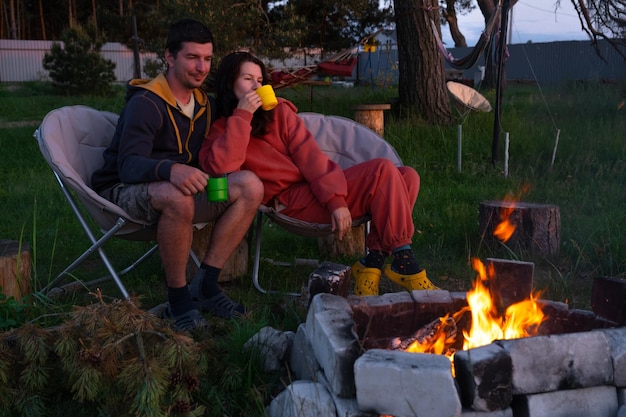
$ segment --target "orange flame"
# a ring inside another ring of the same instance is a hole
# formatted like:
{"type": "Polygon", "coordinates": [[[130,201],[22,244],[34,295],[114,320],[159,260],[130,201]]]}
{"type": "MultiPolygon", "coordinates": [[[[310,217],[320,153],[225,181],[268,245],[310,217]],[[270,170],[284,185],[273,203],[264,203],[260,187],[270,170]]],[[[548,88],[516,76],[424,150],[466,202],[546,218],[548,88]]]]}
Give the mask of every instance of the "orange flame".
{"type": "Polygon", "coordinates": [[[500,223],[494,228],[493,235],[501,241],[506,243],[511,237],[516,229],[516,225],[511,222],[511,216],[516,207],[516,203],[521,199],[521,195],[527,192],[530,187],[528,185],[524,185],[516,197],[510,193],[505,196],[503,200],[504,204],[500,212],[500,223]]]}
{"type": "MultiPolygon", "coordinates": [[[[449,346],[454,343],[454,338],[449,338],[445,332],[440,330],[435,335],[434,339],[430,342],[420,343],[419,341],[415,341],[408,346],[405,350],[406,352],[417,353],[429,353],[450,356],[448,349],[449,346]]],[[[447,315],[438,319],[442,324],[446,322],[449,316],[447,315]]]]}
{"type": "Polygon", "coordinates": [[[512,339],[535,335],[545,316],[536,302],[539,294],[531,295],[530,299],[519,302],[508,307],[502,315],[498,312],[498,308],[494,304],[490,293],[485,284],[494,275],[493,268],[488,271],[480,260],[474,258],[472,261],[474,269],[479,273],[473,289],[466,294],[472,317],[470,330],[463,332],[465,339],[463,345],[464,350],[489,344],[495,340],[512,339]]]}
{"type": "MultiPolygon", "coordinates": [[[[463,330],[463,350],[487,345],[496,340],[513,339],[532,336],[536,334],[545,317],[537,301],[540,295],[538,292],[531,294],[530,298],[508,306],[504,312],[500,314],[499,307],[495,305],[487,283],[495,277],[495,271],[492,263],[489,269],[478,258],[472,258],[472,265],[477,274],[473,289],[466,293],[468,305],[451,316],[456,323],[462,315],[470,310],[471,315],[471,325],[469,331],[463,330]]],[[[439,318],[442,325],[435,335],[424,342],[414,341],[404,351],[415,353],[427,353],[444,355],[453,360],[454,352],[452,346],[456,341],[445,332],[445,324],[450,315],[439,318]]]]}

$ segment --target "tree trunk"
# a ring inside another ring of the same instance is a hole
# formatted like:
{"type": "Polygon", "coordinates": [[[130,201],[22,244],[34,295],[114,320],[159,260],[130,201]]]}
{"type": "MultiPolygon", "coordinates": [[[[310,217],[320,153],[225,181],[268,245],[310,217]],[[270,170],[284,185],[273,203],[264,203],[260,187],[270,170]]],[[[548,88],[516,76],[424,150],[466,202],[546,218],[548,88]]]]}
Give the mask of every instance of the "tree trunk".
{"type": "MultiPolygon", "coordinates": [[[[414,109],[422,119],[433,124],[447,124],[452,122],[453,118],[449,98],[445,84],[445,79],[443,59],[437,47],[436,39],[431,28],[431,19],[435,22],[439,22],[437,0],[394,0],[399,62],[399,105],[401,109],[409,111],[414,109]]],[[[437,30],[441,30],[437,24],[437,30]]]]}
{"type": "Polygon", "coordinates": [[[458,22],[455,8],[455,4],[456,0],[446,0],[446,7],[443,12],[443,15],[449,26],[450,33],[456,47],[467,47],[467,42],[464,36],[461,32],[458,26],[458,22]]]}
{"type": "Polygon", "coordinates": [[[14,0],[9,0],[9,39],[18,39],[17,36],[17,23],[16,19],[15,2],[14,0]]]}
{"type": "Polygon", "coordinates": [[[96,10],[96,0],[92,0],[92,16],[94,28],[96,31],[97,34],[98,32],[97,13],[96,10]]]}
{"type": "Polygon", "coordinates": [[[43,0],[39,0],[39,6],[40,22],[41,26],[42,40],[47,40],[46,34],[45,23],[45,19],[43,11],[43,0]]]}
{"type": "MultiPolygon", "coordinates": [[[[498,59],[494,56],[496,43],[499,41],[499,32],[497,31],[484,52],[485,60],[485,73],[482,85],[486,88],[492,89],[496,87],[497,81],[497,63],[498,59]]],[[[489,21],[491,17],[496,11],[496,5],[499,0],[476,0],[484,17],[485,25],[489,21]]],[[[510,9],[517,3],[517,0],[510,0],[510,9]]],[[[503,73],[502,75],[505,80],[504,73],[503,73]]]]}

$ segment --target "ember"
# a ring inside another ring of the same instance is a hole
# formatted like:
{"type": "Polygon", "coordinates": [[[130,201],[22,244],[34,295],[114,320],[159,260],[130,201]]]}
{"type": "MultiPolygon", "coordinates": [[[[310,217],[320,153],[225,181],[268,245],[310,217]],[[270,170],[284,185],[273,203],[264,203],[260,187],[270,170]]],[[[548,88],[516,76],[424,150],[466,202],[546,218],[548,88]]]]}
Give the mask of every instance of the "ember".
{"type": "Polygon", "coordinates": [[[393,338],[390,344],[391,350],[402,350],[414,353],[424,353],[443,354],[450,357],[454,352],[449,347],[454,343],[457,333],[456,321],[452,317],[446,316],[445,317],[437,319],[420,329],[407,339],[393,338]]]}

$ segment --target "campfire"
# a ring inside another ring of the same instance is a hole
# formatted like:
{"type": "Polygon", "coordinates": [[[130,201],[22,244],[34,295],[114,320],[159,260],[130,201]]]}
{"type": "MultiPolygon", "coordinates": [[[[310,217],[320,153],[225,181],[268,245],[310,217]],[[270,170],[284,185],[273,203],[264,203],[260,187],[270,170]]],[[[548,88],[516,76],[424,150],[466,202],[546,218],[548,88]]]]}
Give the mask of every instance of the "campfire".
{"type": "MultiPolygon", "coordinates": [[[[272,403],[269,412],[270,417],[289,415],[308,416],[327,415],[331,416],[360,415],[365,412],[381,416],[427,416],[458,417],[485,412],[503,416],[614,417],[622,404],[626,387],[626,284],[623,280],[595,277],[591,311],[575,309],[562,302],[540,299],[532,284],[534,263],[488,258],[483,262],[473,258],[472,265],[477,274],[471,290],[466,292],[452,292],[444,290],[386,293],[378,296],[360,297],[331,291],[311,297],[306,321],[298,327],[288,359],[291,374],[296,379],[272,403]]],[[[509,200],[505,202],[488,202],[482,215],[484,236],[496,236],[510,248],[519,247],[547,254],[558,250],[558,207],[509,200]],[[526,238],[534,245],[516,246],[526,238]],[[539,238],[543,231],[552,238],[544,241],[539,238]]],[[[349,267],[335,264],[314,275],[349,278],[349,267]]]]}
{"type": "MultiPolygon", "coordinates": [[[[487,345],[496,340],[511,340],[536,335],[545,316],[537,301],[539,297],[539,292],[531,294],[529,298],[507,306],[499,304],[494,300],[502,300],[494,295],[489,283],[495,280],[495,270],[492,263],[487,267],[478,258],[472,258],[472,265],[477,274],[473,288],[466,293],[467,305],[456,312],[437,319],[427,324],[406,339],[394,338],[388,347],[393,350],[402,350],[414,353],[428,353],[445,355],[452,360],[458,344],[457,337],[462,334],[462,349],[465,350],[487,345]],[[457,324],[463,315],[469,312],[471,316],[470,329],[458,333],[457,324]]],[[[518,199],[509,195],[505,200],[507,204],[503,206],[500,215],[500,222],[494,229],[493,235],[504,243],[510,239],[517,226],[510,220],[518,199]]]]}

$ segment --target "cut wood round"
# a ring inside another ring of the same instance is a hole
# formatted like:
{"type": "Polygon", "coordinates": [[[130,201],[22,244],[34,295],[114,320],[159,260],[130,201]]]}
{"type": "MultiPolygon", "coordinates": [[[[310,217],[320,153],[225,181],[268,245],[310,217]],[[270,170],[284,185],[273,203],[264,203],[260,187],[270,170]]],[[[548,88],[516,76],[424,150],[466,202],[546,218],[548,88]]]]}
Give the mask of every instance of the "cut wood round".
{"type": "Polygon", "coordinates": [[[17,300],[21,300],[23,296],[31,293],[31,264],[30,249],[28,245],[11,240],[0,240],[0,280],[1,292],[8,297],[12,296],[17,300]]]}
{"type": "MultiPolygon", "coordinates": [[[[218,282],[228,282],[246,274],[248,272],[249,256],[249,249],[247,239],[244,237],[226,263],[219,277],[218,282]]],[[[199,230],[195,230],[193,234],[192,247],[193,251],[201,262],[205,255],[210,241],[214,225],[211,221],[203,228],[199,230]]],[[[187,280],[190,281],[194,276],[197,270],[195,264],[190,260],[187,267],[187,280]]]]}
{"type": "Polygon", "coordinates": [[[359,105],[354,107],[354,120],[368,127],[373,130],[382,137],[384,136],[384,110],[389,110],[392,106],[389,104],[368,104],[364,105],[359,105]]]}
{"type": "Polygon", "coordinates": [[[318,246],[322,254],[326,255],[331,259],[336,259],[342,257],[365,256],[365,223],[356,227],[354,227],[348,232],[346,234],[341,241],[337,239],[336,234],[331,234],[324,236],[318,238],[318,246]]]}
{"type": "Polygon", "coordinates": [[[555,205],[524,202],[498,201],[482,201],[479,207],[479,229],[481,236],[486,243],[496,243],[500,240],[494,236],[494,230],[506,217],[505,213],[510,210],[509,223],[514,226],[515,230],[511,236],[504,244],[512,250],[523,249],[546,255],[558,254],[560,242],[560,214],[559,207],[555,205]]]}

